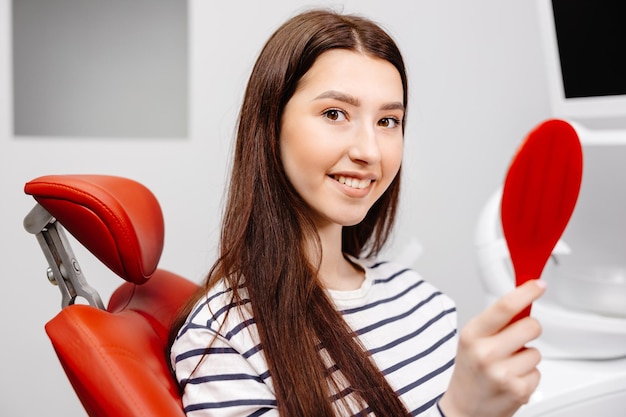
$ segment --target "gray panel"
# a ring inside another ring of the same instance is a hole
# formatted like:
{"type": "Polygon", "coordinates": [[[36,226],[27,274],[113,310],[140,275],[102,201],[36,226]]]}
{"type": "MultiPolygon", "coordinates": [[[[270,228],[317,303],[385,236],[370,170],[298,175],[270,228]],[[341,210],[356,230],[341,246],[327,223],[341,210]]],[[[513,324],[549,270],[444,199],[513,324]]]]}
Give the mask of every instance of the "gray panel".
{"type": "Polygon", "coordinates": [[[14,134],[20,136],[167,137],[183,137],[187,135],[188,104],[187,93],[188,62],[187,55],[187,2],[178,0],[13,0],[13,76],[14,98],[14,134]]]}

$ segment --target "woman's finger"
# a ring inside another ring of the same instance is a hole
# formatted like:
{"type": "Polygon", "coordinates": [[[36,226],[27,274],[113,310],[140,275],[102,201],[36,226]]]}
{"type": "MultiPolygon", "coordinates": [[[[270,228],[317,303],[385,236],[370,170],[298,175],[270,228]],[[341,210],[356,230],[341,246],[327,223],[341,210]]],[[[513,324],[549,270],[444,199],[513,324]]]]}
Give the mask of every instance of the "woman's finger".
{"type": "Polygon", "coordinates": [[[492,336],[490,342],[494,347],[494,354],[498,357],[505,357],[519,351],[527,344],[541,335],[542,328],[539,322],[534,318],[530,317],[526,317],[518,321],[512,323],[503,329],[498,333],[492,336]]]}
{"type": "Polygon", "coordinates": [[[545,282],[541,280],[530,280],[503,296],[480,314],[468,323],[465,329],[475,337],[485,337],[493,335],[499,332],[510,323],[513,318],[526,307],[539,298],[545,291],[545,282]]]}
{"type": "Polygon", "coordinates": [[[503,382],[513,378],[524,377],[532,373],[534,373],[541,360],[541,354],[536,348],[525,348],[510,357],[495,364],[493,371],[495,379],[503,382]]]}

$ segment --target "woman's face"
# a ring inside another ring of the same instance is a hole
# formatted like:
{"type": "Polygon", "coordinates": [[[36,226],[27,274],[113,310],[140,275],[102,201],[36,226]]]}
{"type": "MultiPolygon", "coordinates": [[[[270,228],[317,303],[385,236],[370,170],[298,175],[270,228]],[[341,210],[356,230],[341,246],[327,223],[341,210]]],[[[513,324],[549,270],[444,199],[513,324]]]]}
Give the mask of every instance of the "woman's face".
{"type": "Polygon", "coordinates": [[[361,222],[369,210],[388,187],[398,172],[401,164],[403,145],[402,120],[404,116],[403,87],[399,73],[395,67],[387,61],[349,50],[334,49],[323,53],[300,81],[296,90],[284,109],[280,138],[281,157],[289,180],[311,209],[311,213],[318,229],[331,225],[350,226],[361,222]]]}

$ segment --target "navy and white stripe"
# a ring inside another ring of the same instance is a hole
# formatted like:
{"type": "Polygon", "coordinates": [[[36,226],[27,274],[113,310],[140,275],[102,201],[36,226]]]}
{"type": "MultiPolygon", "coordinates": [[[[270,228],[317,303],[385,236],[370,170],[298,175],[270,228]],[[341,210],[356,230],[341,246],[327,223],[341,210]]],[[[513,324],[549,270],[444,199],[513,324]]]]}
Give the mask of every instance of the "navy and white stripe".
{"type": "MultiPolygon", "coordinates": [[[[352,291],[327,291],[338,310],[358,336],[376,363],[413,415],[441,416],[436,403],[446,389],[453,368],[457,342],[456,311],[453,301],[423,279],[415,272],[393,263],[382,262],[374,264],[358,260],[359,264],[366,270],[366,279],[360,289],[352,291]]],[[[230,290],[222,287],[212,289],[208,297],[199,302],[189,316],[172,348],[171,359],[178,381],[184,388],[183,401],[187,415],[191,417],[208,416],[278,416],[272,383],[256,331],[256,326],[247,301],[238,308],[232,303],[230,290]],[[214,339],[213,345],[207,349],[209,342],[214,339]]],[[[350,393],[348,389],[335,395],[334,400],[350,393]]],[[[345,415],[337,401],[338,415],[345,415]]]]}

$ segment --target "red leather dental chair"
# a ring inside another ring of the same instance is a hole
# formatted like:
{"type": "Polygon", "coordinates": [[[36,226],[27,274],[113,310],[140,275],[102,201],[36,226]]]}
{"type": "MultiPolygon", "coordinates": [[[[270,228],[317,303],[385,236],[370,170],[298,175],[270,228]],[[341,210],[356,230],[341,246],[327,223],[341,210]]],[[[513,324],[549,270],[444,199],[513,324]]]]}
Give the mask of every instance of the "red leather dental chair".
{"type": "Polygon", "coordinates": [[[44,326],[66,374],[88,414],[93,417],[184,416],[177,385],[168,368],[166,350],[169,327],[177,311],[196,289],[197,285],[177,275],[157,268],[163,246],[164,229],[162,213],[158,201],[146,187],[126,178],[98,175],[61,175],[36,178],[25,185],[25,192],[33,196],[37,203],[24,220],[25,229],[37,237],[48,263],[48,279],[59,287],[62,295],[62,310],[44,326]],[[109,268],[126,281],[113,292],[106,308],[97,292],[89,286],[71,249],[64,230],[68,232],[109,268]],[[88,303],[75,303],[79,297],[88,303]]]}

